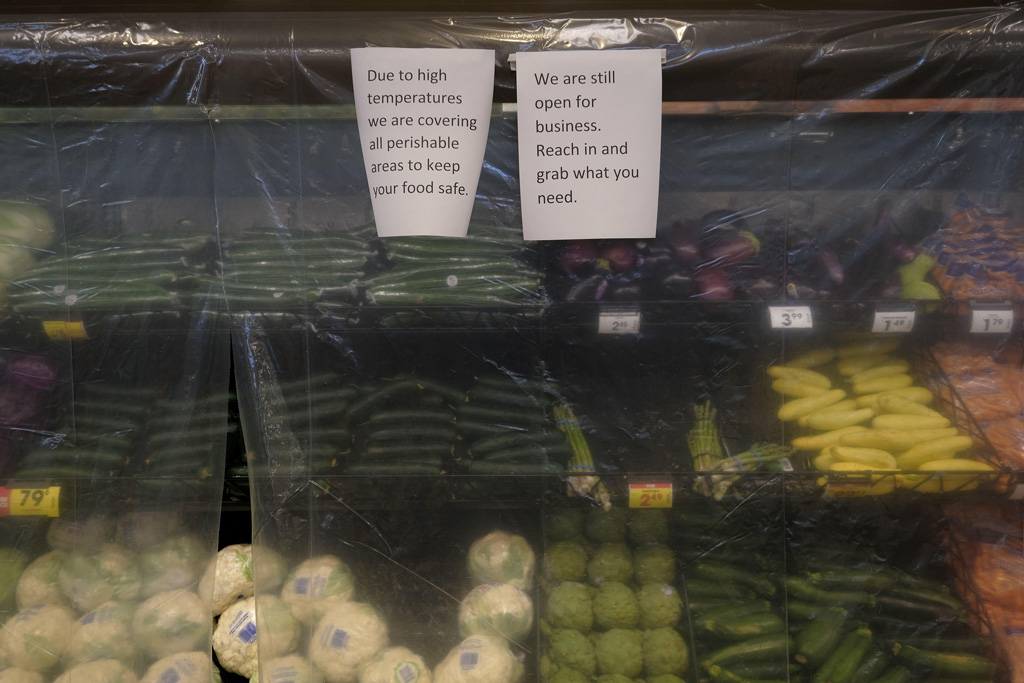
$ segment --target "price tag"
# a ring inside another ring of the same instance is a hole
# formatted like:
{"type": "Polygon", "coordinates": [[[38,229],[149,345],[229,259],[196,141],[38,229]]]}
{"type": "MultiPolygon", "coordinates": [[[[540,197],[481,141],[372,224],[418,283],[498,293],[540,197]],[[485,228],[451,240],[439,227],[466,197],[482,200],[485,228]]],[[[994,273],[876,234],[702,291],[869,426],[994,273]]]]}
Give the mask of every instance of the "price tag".
{"type": "Polygon", "coordinates": [[[1017,484],[1014,489],[1009,498],[1013,500],[1019,500],[1024,499],[1024,484],[1017,484]]]}
{"type": "Polygon", "coordinates": [[[994,309],[977,308],[972,310],[970,332],[977,334],[1007,334],[1013,329],[1014,315],[1012,308],[994,309]]]}
{"type": "Polygon", "coordinates": [[[629,508],[672,508],[673,492],[671,483],[629,483],[629,508]]]}
{"type": "Polygon", "coordinates": [[[868,496],[872,485],[870,481],[829,481],[824,492],[823,497],[828,498],[847,498],[864,497],[868,496]]]}
{"type": "Polygon", "coordinates": [[[617,308],[613,309],[602,309],[599,315],[598,334],[638,334],[640,330],[641,314],[638,309],[628,309],[617,308]]]}
{"type": "Polygon", "coordinates": [[[60,486],[52,486],[47,488],[15,488],[9,489],[0,487],[0,515],[59,517],[59,508],[60,486]]]}
{"type": "Polygon", "coordinates": [[[872,333],[907,333],[911,332],[915,324],[916,314],[916,310],[875,310],[872,328],[872,333]]]}
{"type": "Polygon", "coordinates": [[[42,323],[45,334],[52,340],[57,341],[80,340],[89,339],[83,321],[45,321],[42,323]]]}
{"type": "Polygon", "coordinates": [[[771,325],[772,329],[808,329],[813,328],[813,323],[811,310],[809,306],[770,306],[769,310],[771,325]]]}
{"type": "Polygon", "coordinates": [[[779,459],[779,464],[782,471],[787,473],[794,472],[794,467],[791,462],[789,458],[784,457],[779,459]]]}

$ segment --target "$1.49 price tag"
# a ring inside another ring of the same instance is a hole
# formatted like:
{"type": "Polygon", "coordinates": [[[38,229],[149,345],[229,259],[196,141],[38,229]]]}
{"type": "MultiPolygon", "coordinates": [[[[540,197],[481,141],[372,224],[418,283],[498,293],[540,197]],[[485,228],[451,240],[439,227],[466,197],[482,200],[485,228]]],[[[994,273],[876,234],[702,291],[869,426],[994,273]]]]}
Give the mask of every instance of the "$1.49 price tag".
{"type": "Polygon", "coordinates": [[[53,486],[45,488],[9,488],[0,487],[0,516],[8,515],[17,516],[36,516],[59,517],[60,486],[53,486]]]}
{"type": "Polygon", "coordinates": [[[809,329],[813,328],[813,322],[811,310],[809,306],[770,306],[769,311],[771,328],[776,329],[809,329]]]}
{"type": "Polygon", "coordinates": [[[915,323],[916,315],[916,311],[912,310],[875,310],[872,328],[872,333],[908,333],[912,331],[915,323]]]}
{"type": "Polygon", "coordinates": [[[629,483],[629,508],[671,508],[673,496],[671,483],[629,483]]]}

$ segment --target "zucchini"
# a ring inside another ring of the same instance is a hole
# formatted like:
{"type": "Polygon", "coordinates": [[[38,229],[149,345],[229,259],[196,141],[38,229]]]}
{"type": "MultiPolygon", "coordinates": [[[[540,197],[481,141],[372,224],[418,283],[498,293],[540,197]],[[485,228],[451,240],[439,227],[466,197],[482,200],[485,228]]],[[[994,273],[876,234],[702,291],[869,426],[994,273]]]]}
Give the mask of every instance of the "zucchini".
{"type": "Polygon", "coordinates": [[[419,392],[421,387],[413,380],[396,380],[381,387],[352,403],[345,413],[345,420],[350,424],[359,424],[368,418],[371,414],[398,399],[406,398],[419,392]]]}
{"type": "Polygon", "coordinates": [[[814,678],[814,683],[848,683],[866,654],[872,645],[871,632],[865,628],[859,628],[845,635],[838,646],[815,673],[814,678]]]}
{"type": "Polygon", "coordinates": [[[701,622],[706,631],[724,639],[741,641],[747,639],[786,632],[785,623],[781,617],[773,612],[769,611],[723,619],[704,618],[701,622]]]}
{"type": "Polygon", "coordinates": [[[759,661],[769,661],[775,659],[785,662],[793,645],[793,639],[786,634],[773,634],[765,636],[752,638],[740,643],[722,648],[713,652],[703,659],[701,663],[706,670],[715,665],[727,667],[740,662],[759,661]]]}
{"type": "Polygon", "coordinates": [[[371,429],[391,428],[412,425],[424,425],[433,424],[440,425],[455,424],[455,415],[448,410],[428,408],[395,409],[380,410],[372,414],[367,421],[371,429]]]}
{"type": "Polygon", "coordinates": [[[770,612],[771,608],[771,604],[767,601],[753,601],[738,603],[728,602],[719,607],[704,610],[700,616],[700,621],[704,622],[712,620],[725,620],[763,613],[770,612]]]}
{"type": "Polygon", "coordinates": [[[517,462],[535,460],[547,461],[551,460],[565,464],[573,453],[572,448],[566,444],[547,447],[532,445],[505,449],[487,454],[481,460],[489,462],[517,462]]]}
{"type": "Polygon", "coordinates": [[[717,665],[708,667],[708,672],[712,679],[716,683],[787,683],[789,678],[767,679],[755,679],[747,677],[717,665]]]}
{"type": "Polygon", "coordinates": [[[880,615],[918,621],[939,623],[960,621],[964,616],[962,610],[958,608],[954,609],[946,605],[932,602],[923,602],[895,597],[891,595],[881,594],[876,597],[875,608],[880,615]]]}
{"type": "Polygon", "coordinates": [[[452,447],[452,443],[443,441],[411,443],[378,444],[370,445],[363,449],[363,456],[372,459],[397,459],[411,456],[432,455],[450,455],[452,447]]]}
{"type": "Polygon", "coordinates": [[[547,422],[547,415],[541,410],[513,410],[506,408],[494,408],[465,404],[457,407],[458,418],[472,421],[489,422],[493,424],[534,425],[539,427],[547,422]]]}
{"type": "Polygon", "coordinates": [[[956,612],[962,612],[964,608],[963,604],[957,599],[944,591],[938,591],[925,588],[917,588],[909,586],[897,585],[888,591],[888,595],[907,600],[924,603],[932,603],[944,606],[956,612]]]}
{"type": "Polygon", "coordinates": [[[531,430],[524,426],[494,424],[468,420],[459,419],[457,422],[457,428],[460,434],[472,438],[478,438],[492,436],[505,435],[516,431],[528,434],[531,430]]]}
{"type": "Polygon", "coordinates": [[[372,444],[399,441],[408,441],[413,442],[427,440],[440,441],[444,440],[453,441],[457,435],[454,425],[409,425],[411,426],[374,430],[369,433],[368,442],[372,444]]]}
{"type": "Polygon", "coordinates": [[[824,662],[843,638],[845,625],[849,617],[848,611],[840,607],[832,607],[818,615],[805,626],[795,637],[795,660],[816,668],[824,662]]]}
{"type": "Polygon", "coordinates": [[[791,623],[795,621],[806,621],[814,619],[820,613],[829,607],[797,600],[788,600],[785,606],[787,617],[791,623]]]}
{"type": "Polygon", "coordinates": [[[880,569],[849,569],[825,571],[811,574],[809,578],[816,584],[826,590],[851,591],[865,591],[875,593],[891,589],[896,585],[897,577],[894,573],[880,569]]]}
{"type": "Polygon", "coordinates": [[[958,652],[943,652],[924,650],[898,643],[893,646],[893,652],[900,660],[918,667],[924,668],[936,674],[965,678],[986,679],[992,677],[996,670],[996,665],[984,656],[974,654],[958,652]]]}
{"type": "Polygon", "coordinates": [[[882,674],[888,666],[890,661],[890,656],[872,641],[867,651],[850,678],[850,683],[870,683],[882,674]]]}
{"type": "Polygon", "coordinates": [[[465,401],[465,392],[442,381],[420,377],[415,379],[419,386],[425,391],[442,396],[447,401],[452,405],[456,405],[465,401]]]}
{"type": "Polygon", "coordinates": [[[703,579],[687,579],[685,582],[686,596],[730,598],[740,600],[753,600],[757,597],[754,592],[741,585],[730,583],[726,581],[718,581],[703,579]]]}
{"type": "Polygon", "coordinates": [[[740,585],[751,589],[760,595],[767,597],[775,596],[776,590],[775,585],[765,577],[727,563],[712,561],[702,561],[693,568],[697,577],[709,580],[716,580],[740,585]]]}
{"type": "Polygon", "coordinates": [[[846,604],[870,606],[875,605],[875,596],[865,591],[830,591],[820,588],[806,580],[795,576],[790,576],[785,579],[784,584],[789,594],[800,600],[815,603],[831,605],[842,605],[846,604]]]}
{"type": "Polygon", "coordinates": [[[478,439],[471,444],[470,451],[474,457],[486,457],[489,453],[501,451],[510,448],[528,445],[547,446],[558,446],[566,444],[565,435],[561,432],[542,431],[505,433],[499,436],[478,439]]]}

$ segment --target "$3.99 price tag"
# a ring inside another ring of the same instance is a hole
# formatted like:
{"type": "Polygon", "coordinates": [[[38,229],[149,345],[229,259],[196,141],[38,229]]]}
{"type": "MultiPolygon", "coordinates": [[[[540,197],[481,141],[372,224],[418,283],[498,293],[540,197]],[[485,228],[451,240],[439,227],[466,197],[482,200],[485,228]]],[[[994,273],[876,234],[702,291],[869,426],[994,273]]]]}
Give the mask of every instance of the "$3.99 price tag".
{"type": "Polygon", "coordinates": [[[813,323],[811,309],[809,306],[769,306],[770,325],[772,329],[809,329],[813,328],[813,323]]]}
{"type": "Polygon", "coordinates": [[[0,487],[0,516],[8,515],[17,516],[36,516],[59,517],[60,486],[53,486],[45,488],[6,488],[0,487]]]}
{"type": "Polygon", "coordinates": [[[672,507],[673,492],[671,483],[629,483],[629,508],[668,508],[672,507]]]}

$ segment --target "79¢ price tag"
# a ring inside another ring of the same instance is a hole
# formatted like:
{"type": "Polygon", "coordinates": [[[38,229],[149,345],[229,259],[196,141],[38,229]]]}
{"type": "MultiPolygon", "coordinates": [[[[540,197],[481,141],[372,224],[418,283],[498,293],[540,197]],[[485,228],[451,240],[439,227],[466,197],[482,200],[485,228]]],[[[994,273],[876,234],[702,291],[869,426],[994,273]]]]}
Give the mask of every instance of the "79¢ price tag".
{"type": "Polygon", "coordinates": [[[872,333],[908,333],[912,331],[916,320],[916,312],[913,310],[875,310],[872,328],[872,333]]]}
{"type": "Polygon", "coordinates": [[[1014,311],[1010,308],[1004,309],[972,309],[970,332],[977,334],[1003,334],[1008,333],[1012,330],[1014,319],[1014,311]]]}
{"type": "Polygon", "coordinates": [[[602,309],[599,314],[598,334],[638,334],[640,330],[641,315],[639,309],[628,309],[613,308],[609,309],[602,309]]]}
{"type": "Polygon", "coordinates": [[[810,306],[770,306],[769,311],[771,328],[776,329],[809,329],[813,328],[813,321],[810,306]]]}
{"type": "Polygon", "coordinates": [[[671,483],[629,483],[629,508],[668,508],[672,507],[673,496],[671,483]]]}
{"type": "Polygon", "coordinates": [[[0,487],[0,515],[59,517],[59,508],[60,486],[52,486],[45,488],[13,488],[9,489],[0,487]]]}

